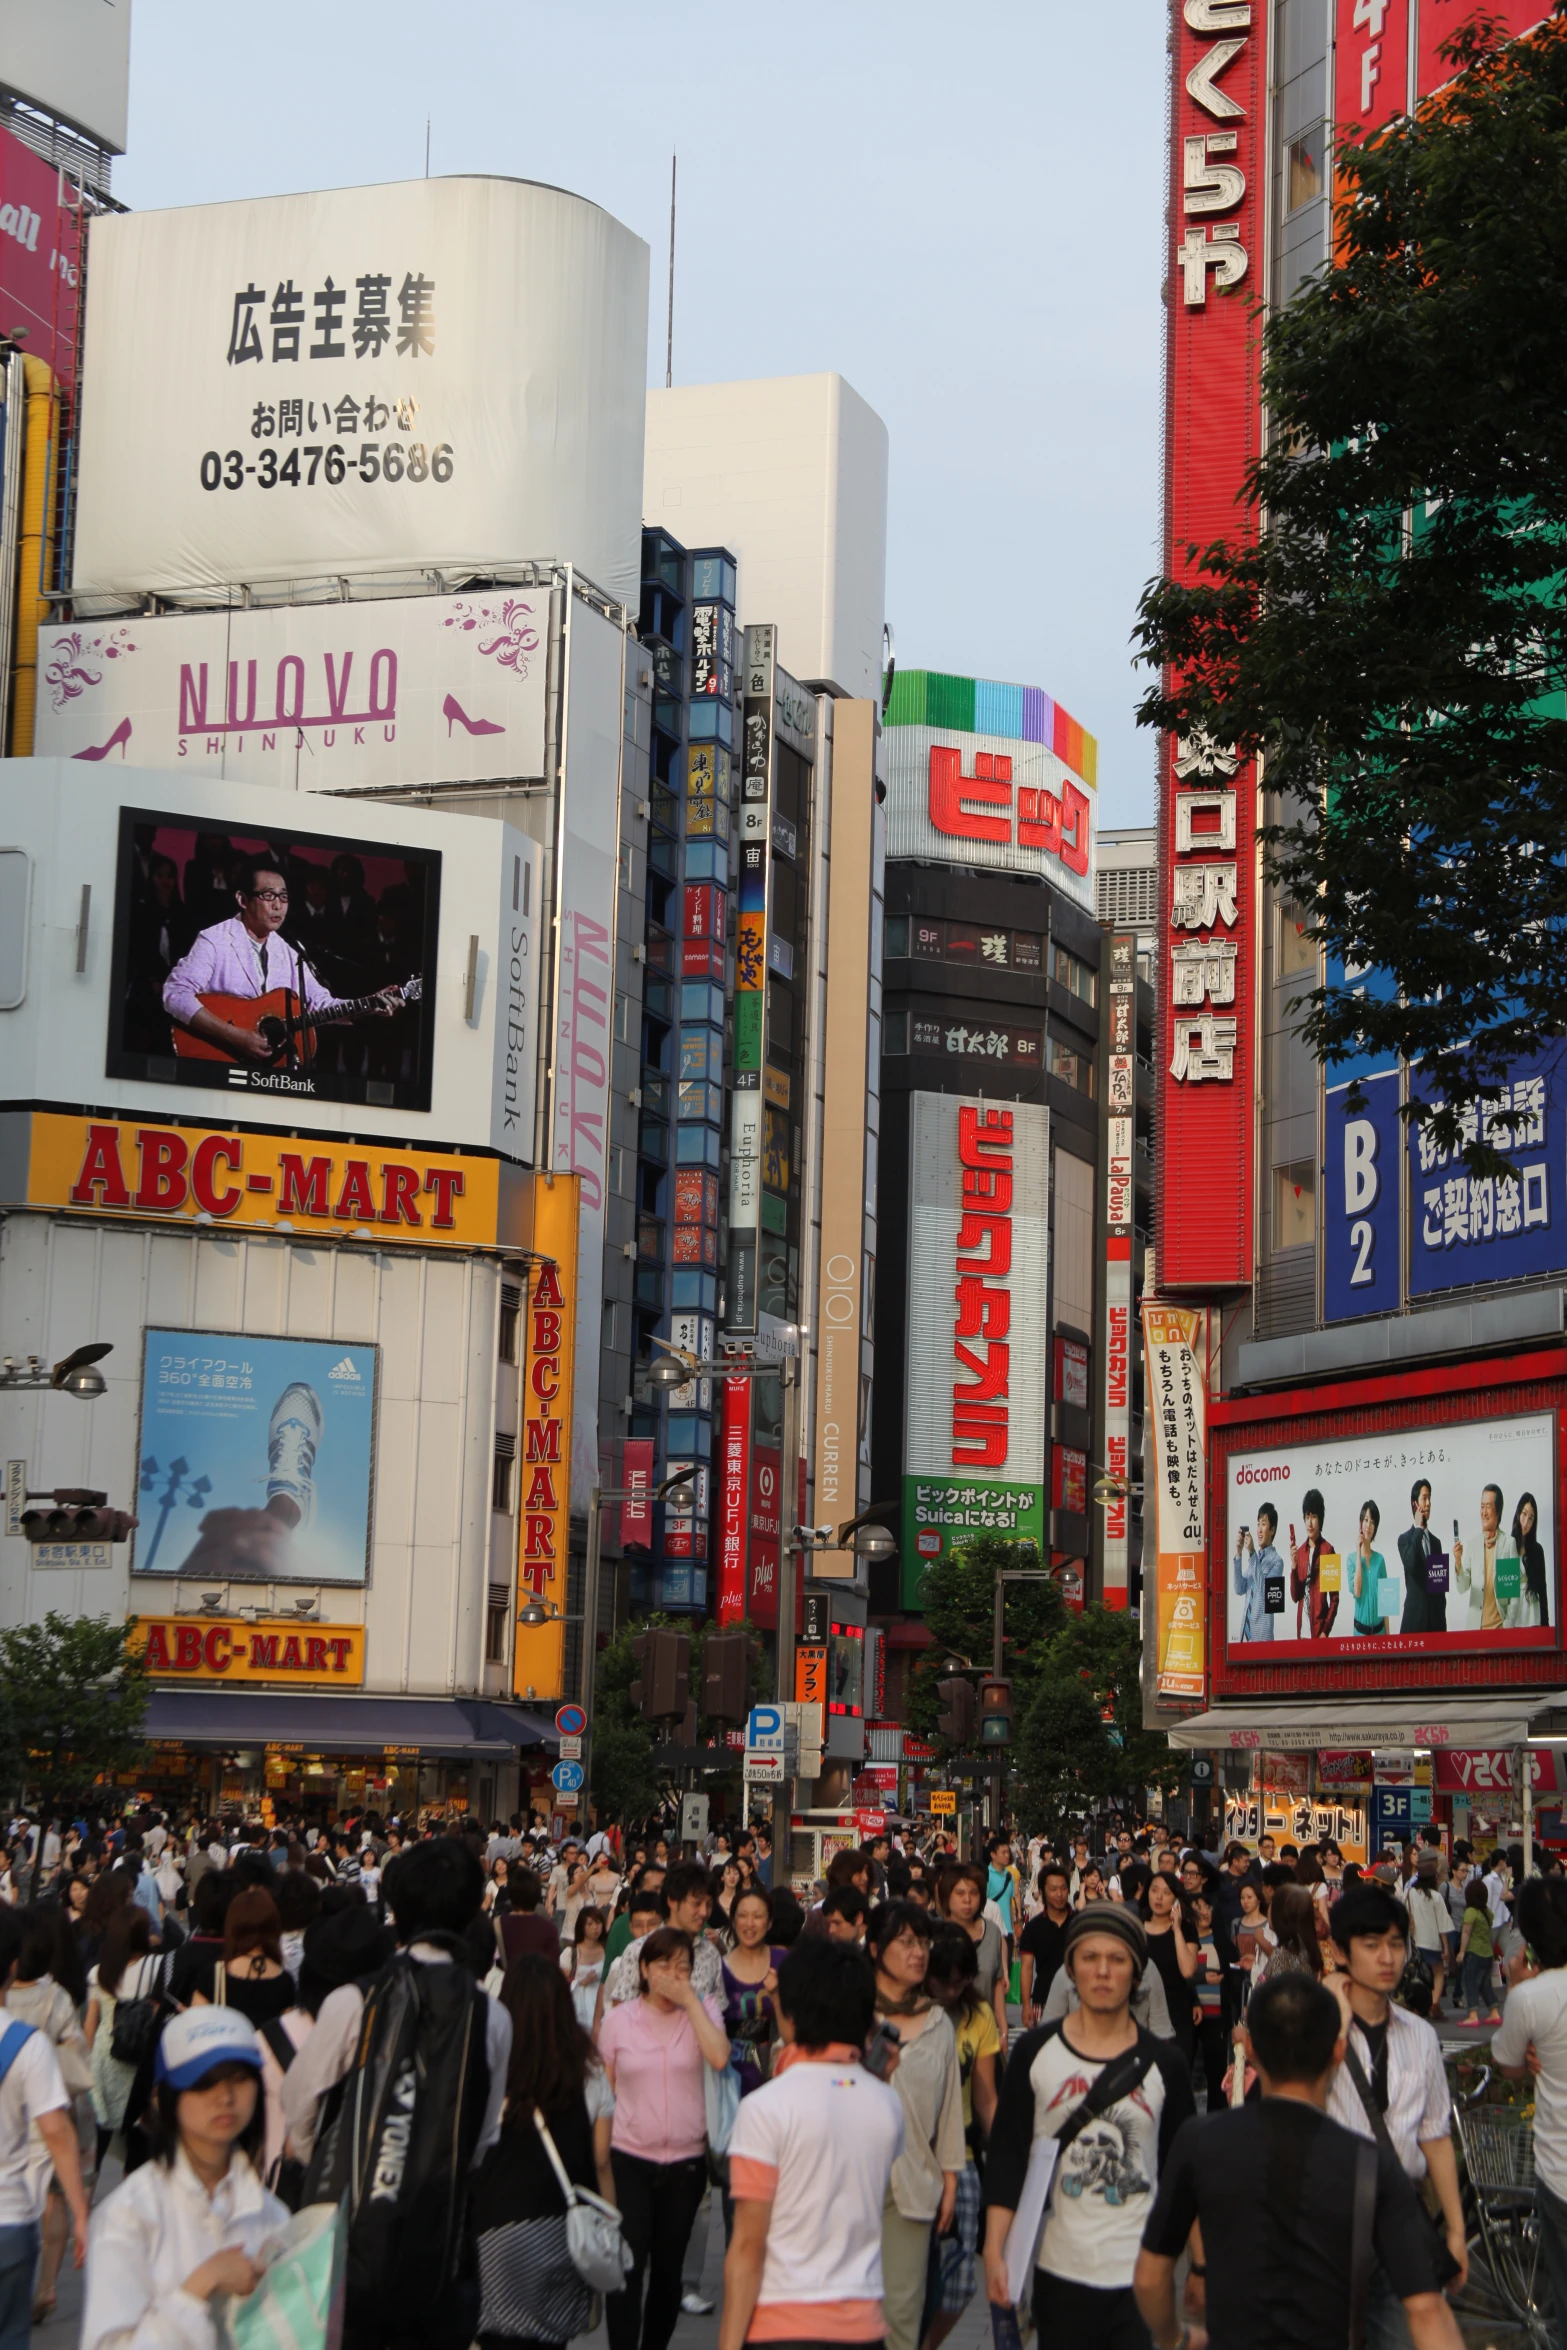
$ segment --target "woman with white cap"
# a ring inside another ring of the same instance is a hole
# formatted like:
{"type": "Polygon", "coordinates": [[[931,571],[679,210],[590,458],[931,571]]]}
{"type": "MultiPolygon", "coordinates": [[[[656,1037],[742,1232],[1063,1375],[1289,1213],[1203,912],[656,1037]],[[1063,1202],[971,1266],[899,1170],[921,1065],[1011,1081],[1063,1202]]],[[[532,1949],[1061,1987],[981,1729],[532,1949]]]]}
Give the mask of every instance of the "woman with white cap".
{"type": "Polygon", "coordinates": [[[268,2243],[288,2224],[289,2212],[263,2185],[257,2164],[264,2124],[260,2090],[262,2047],[255,2029],[236,2009],[205,2005],[174,2015],[164,2030],[156,2061],[156,2095],[150,2122],[154,2158],[137,2169],[93,2214],[80,2350],[217,2350],[213,2295],[248,2296],[262,2276],[268,2243]]]}

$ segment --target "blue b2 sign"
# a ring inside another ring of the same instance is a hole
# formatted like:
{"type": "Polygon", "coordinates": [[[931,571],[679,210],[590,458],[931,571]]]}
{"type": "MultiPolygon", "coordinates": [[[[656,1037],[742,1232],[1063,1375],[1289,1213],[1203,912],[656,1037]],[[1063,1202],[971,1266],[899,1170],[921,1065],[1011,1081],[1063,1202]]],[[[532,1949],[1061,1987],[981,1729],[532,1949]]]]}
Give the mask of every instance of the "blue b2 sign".
{"type": "Polygon", "coordinates": [[[1350,1109],[1347,1087],[1336,1087],[1326,1094],[1326,1164],[1324,1172],[1324,1319],[1328,1322],[1398,1309],[1400,1302],[1400,1169],[1399,1072],[1395,1069],[1360,1079],[1363,1106],[1350,1109]]]}

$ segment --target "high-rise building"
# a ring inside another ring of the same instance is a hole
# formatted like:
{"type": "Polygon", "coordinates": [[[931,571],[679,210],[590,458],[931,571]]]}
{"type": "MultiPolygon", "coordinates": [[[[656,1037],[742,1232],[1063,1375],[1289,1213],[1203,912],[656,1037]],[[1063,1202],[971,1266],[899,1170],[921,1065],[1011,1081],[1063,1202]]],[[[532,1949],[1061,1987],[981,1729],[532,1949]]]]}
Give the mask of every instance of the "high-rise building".
{"type": "MultiPolygon", "coordinates": [[[[1163,744],[1155,933],[1157,1021],[1157,1295],[1145,1304],[1152,1503],[1144,1617],[1148,1708],[1189,1744],[1266,1750],[1325,1746],[1433,1749],[1436,1809],[1470,1828],[1489,1809],[1439,1750],[1519,1742],[1562,1686],[1558,1427],[1567,1399],[1560,1305],[1567,1260],[1567,1081],[1549,1052],[1505,1072],[1497,1100],[1526,1114],[1503,1145],[1514,1172],[1477,1180],[1399,1114],[1425,1083],[1418,1069],[1370,1057],[1323,1072],[1301,1038],[1302,1000],[1328,973],[1304,916],[1264,882],[1258,831],[1279,813],[1251,761],[1203,735],[1163,744]]],[[[1172,3],[1165,547],[1167,567],[1243,524],[1245,471],[1265,443],[1258,318],[1286,305],[1331,250],[1334,138],[1351,124],[1373,131],[1451,78],[1441,51],[1454,12],[1429,1],[1263,0],[1217,9],[1172,3]]],[[[1410,1833],[1411,1796],[1319,1759],[1314,1782],[1258,1780],[1249,1797],[1301,1842],[1327,1824],[1346,1852],[1410,1833]]],[[[1539,0],[1508,0],[1502,30],[1524,38],[1543,16],[1539,0]]]]}

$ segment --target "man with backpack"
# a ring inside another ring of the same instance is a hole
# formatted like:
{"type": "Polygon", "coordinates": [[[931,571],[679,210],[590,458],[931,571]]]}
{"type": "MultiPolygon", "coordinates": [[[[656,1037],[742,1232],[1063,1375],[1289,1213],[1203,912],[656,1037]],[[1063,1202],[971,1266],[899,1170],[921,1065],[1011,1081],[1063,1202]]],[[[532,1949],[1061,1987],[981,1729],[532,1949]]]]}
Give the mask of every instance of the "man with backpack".
{"type": "Polygon", "coordinates": [[[383,1884],[400,1946],[397,1955],[367,1985],[345,1984],[323,2000],[314,2029],[282,2079],[281,2103],[295,2153],[308,2162],[304,2201],[346,2201],[348,2219],[347,2298],[343,2350],[467,2350],[478,2316],[477,2277],[465,2222],[469,2176],[499,2134],[511,2048],[511,2016],[475,1980],[463,1936],[480,1912],[483,1870],[463,1840],[440,1836],[417,1844],[388,1863],[383,1884]]]}
{"type": "Polygon", "coordinates": [[[987,2155],[985,2273],[990,2302],[1010,2307],[1007,2243],[1038,2140],[1056,2141],[1042,2229],[1029,2261],[1037,2335],[1056,2350],[1147,2350],[1148,2337],[1133,2294],[1133,2275],[1161,2169],[1176,2131],[1195,2111],[1190,2072],[1175,2042],[1154,2037],[1132,2015],[1133,1995],[1148,1962],[1147,1939],[1139,1914],[1127,1904],[1095,1903],[1074,1916],[1064,1938],[1062,1965],[1078,2001],[1071,2014],[1025,2033],[1016,2043],[1005,2073],[987,2155]]]}

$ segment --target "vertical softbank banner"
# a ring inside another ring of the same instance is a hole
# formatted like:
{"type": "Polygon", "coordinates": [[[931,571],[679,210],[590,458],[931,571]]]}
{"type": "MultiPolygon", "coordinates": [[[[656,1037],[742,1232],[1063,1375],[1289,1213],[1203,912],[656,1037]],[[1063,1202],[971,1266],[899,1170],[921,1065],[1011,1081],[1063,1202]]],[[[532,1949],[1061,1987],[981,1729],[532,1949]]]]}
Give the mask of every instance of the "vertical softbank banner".
{"type": "MultiPolygon", "coordinates": [[[[1260,324],[1254,308],[1263,284],[1268,9],[1262,0],[1171,0],[1172,96],[1164,562],[1172,577],[1194,576],[1189,549],[1248,531],[1243,484],[1261,437],[1260,324]]],[[[1255,772],[1223,740],[1168,738],[1162,754],[1160,842],[1161,925],[1158,1270],[1165,1288],[1247,1287],[1252,1277],[1252,976],[1255,927],[1255,772]]]]}
{"type": "Polygon", "coordinates": [[[1144,1302],[1143,1323],[1146,1358],[1145,1408],[1152,1424],[1157,1476],[1156,1684],[1159,1698],[1201,1702],[1206,1694],[1207,1569],[1206,1558],[1206,1312],[1144,1302]]]}
{"type": "Polygon", "coordinates": [[[566,719],[558,848],[558,960],[549,1163],[554,1171],[579,1177],[581,1196],[579,1258],[583,1273],[577,1305],[571,1495],[573,1510],[585,1514],[591,1489],[600,1479],[598,1398],[615,961],[615,918],[624,683],[624,633],[574,597],[569,600],[566,643],[566,719]]]}
{"type": "Polygon", "coordinates": [[[911,1190],[904,1494],[903,1604],[918,1606],[922,1578],[930,1566],[976,1533],[1034,1541],[1044,1553],[1049,1155],[1048,1113],[1040,1106],[917,1092],[911,1098],[910,1173],[911,1190]]]}

